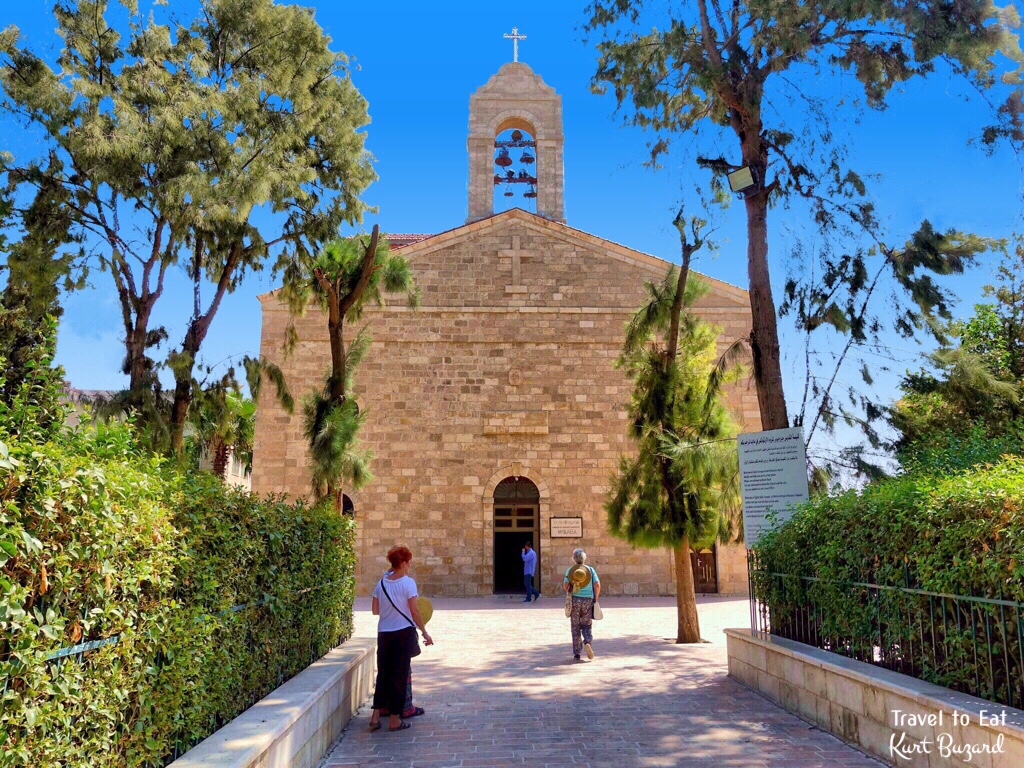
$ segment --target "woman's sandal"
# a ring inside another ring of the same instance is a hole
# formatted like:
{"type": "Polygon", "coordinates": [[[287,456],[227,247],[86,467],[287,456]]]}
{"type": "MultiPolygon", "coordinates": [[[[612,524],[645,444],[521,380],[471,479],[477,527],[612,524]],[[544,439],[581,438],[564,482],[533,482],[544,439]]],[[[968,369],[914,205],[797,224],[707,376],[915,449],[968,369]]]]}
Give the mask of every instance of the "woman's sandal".
{"type": "Polygon", "coordinates": [[[369,732],[373,732],[381,729],[382,725],[380,721],[375,723],[371,722],[369,725],[369,732]]]}
{"type": "Polygon", "coordinates": [[[410,714],[402,714],[403,719],[407,719],[412,717],[421,716],[425,714],[425,709],[417,706],[410,714]]]}
{"type": "Polygon", "coordinates": [[[389,732],[392,732],[401,730],[411,728],[411,723],[403,721],[398,727],[388,727],[389,732]]]}

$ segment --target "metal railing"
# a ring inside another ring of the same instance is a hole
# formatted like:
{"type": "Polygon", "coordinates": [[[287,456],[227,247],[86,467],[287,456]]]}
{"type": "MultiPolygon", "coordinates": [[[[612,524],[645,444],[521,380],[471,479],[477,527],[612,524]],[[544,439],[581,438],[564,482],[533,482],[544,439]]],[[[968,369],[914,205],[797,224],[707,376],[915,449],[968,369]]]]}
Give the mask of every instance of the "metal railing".
{"type": "Polygon", "coordinates": [[[866,582],[825,580],[817,577],[773,572],[759,567],[755,555],[749,556],[751,629],[800,642],[1008,706],[1024,708],[1024,603],[1001,599],[949,594],[919,589],[908,586],[892,586],[866,582]]]}

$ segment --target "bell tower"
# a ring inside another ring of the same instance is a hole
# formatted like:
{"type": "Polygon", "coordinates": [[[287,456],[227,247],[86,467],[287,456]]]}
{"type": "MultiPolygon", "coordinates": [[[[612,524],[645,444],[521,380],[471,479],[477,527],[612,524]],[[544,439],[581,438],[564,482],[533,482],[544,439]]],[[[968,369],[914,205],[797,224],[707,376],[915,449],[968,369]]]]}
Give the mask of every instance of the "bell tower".
{"type": "Polygon", "coordinates": [[[506,64],[470,97],[469,137],[467,142],[469,155],[469,202],[467,223],[491,216],[495,211],[494,199],[496,188],[515,205],[529,209],[536,200],[536,214],[564,224],[563,169],[564,142],[561,97],[525,64],[515,61],[506,64]]]}

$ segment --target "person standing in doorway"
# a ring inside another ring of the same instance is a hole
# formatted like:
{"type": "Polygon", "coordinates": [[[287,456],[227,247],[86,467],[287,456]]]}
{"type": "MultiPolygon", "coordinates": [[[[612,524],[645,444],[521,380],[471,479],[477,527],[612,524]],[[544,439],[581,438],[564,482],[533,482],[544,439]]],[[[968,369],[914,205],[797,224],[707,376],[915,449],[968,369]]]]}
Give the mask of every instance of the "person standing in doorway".
{"type": "Polygon", "coordinates": [[[532,549],[532,541],[527,541],[524,546],[522,552],[522,557],[524,565],[524,584],[526,591],[526,597],[523,602],[528,603],[537,599],[541,593],[533,585],[533,580],[536,572],[537,556],[536,552],[532,549]]]}

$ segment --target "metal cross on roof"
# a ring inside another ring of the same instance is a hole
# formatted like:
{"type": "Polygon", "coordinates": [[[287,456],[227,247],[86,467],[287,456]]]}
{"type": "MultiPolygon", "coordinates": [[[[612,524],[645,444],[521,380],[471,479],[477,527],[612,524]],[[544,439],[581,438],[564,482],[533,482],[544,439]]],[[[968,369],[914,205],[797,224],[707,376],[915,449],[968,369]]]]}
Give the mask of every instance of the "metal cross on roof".
{"type": "Polygon", "coordinates": [[[504,38],[513,40],[514,56],[513,61],[518,63],[518,44],[519,40],[525,40],[527,36],[518,34],[518,28],[514,26],[511,34],[507,33],[503,35],[504,38]]]}

